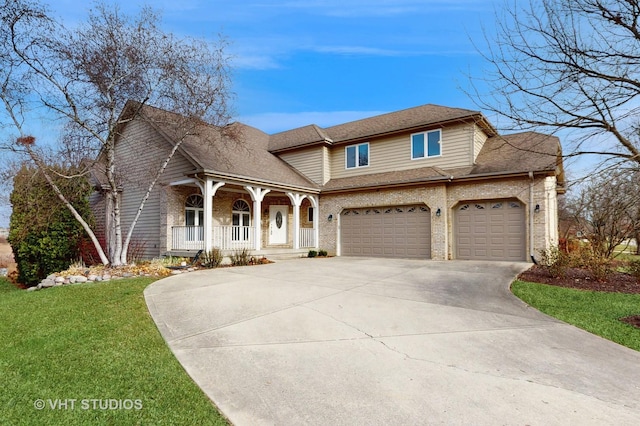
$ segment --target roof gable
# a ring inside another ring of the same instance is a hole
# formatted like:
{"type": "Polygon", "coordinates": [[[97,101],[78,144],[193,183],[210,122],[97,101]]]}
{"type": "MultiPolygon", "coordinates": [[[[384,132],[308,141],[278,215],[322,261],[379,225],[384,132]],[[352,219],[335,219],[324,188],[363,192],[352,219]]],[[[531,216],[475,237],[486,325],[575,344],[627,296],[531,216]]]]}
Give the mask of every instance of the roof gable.
{"type": "Polygon", "coordinates": [[[194,164],[194,173],[205,173],[242,180],[256,180],[277,185],[290,186],[313,189],[318,187],[282,160],[268,151],[269,135],[255,128],[239,123],[235,123],[225,126],[215,126],[199,120],[190,120],[177,114],[149,106],[144,106],[140,111],[139,117],[151,124],[172,146],[181,141],[178,151],[194,164]]]}

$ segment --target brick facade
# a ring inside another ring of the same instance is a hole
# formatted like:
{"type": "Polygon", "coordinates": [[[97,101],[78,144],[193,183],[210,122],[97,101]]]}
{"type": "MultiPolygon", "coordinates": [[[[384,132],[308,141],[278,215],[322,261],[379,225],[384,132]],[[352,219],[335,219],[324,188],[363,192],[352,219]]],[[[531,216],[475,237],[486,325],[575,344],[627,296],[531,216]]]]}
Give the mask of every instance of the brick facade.
{"type": "Polygon", "coordinates": [[[533,249],[531,253],[531,242],[527,236],[527,253],[538,256],[540,251],[557,242],[557,228],[554,224],[554,217],[557,217],[556,204],[555,177],[537,177],[533,180],[525,177],[519,178],[451,183],[414,187],[321,195],[319,216],[320,236],[319,246],[333,255],[339,255],[340,223],[340,215],[343,210],[351,208],[423,204],[429,208],[431,213],[431,255],[434,260],[454,259],[454,209],[460,202],[499,199],[517,199],[526,206],[525,222],[528,237],[533,217],[533,249]],[[533,189],[533,205],[530,200],[530,189],[533,189]],[[534,213],[536,204],[540,206],[539,211],[534,213]],[[331,214],[333,221],[327,220],[331,214]],[[437,216],[438,208],[441,214],[437,216]]]}

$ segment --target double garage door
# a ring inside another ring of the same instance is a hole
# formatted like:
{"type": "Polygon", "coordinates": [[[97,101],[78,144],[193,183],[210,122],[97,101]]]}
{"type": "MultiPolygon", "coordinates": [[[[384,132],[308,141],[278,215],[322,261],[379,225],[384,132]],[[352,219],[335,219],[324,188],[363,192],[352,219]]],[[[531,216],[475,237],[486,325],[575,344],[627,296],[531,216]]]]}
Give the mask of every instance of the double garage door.
{"type": "MultiPolygon", "coordinates": [[[[341,254],[345,256],[363,256],[429,259],[431,255],[431,211],[424,205],[347,209],[341,213],[341,254]]],[[[501,200],[461,202],[453,210],[453,226],[455,259],[473,260],[526,261],[525,206],[517,200],[501,200]]]]}
{"type": "Polygon", "coordinates": [[[492,200],[494,201],[471,202],[465,202],[458,204],[454,210],[455,220],[454,228],[456,255],[456,259],[477,260],[495,260],[518,261],[526,260],[525,208],[523,204],[516,200],[492,200]]]}
{"type": "Polygon", "coordinates": [[[430,259],[431,226],[430,211],[425,205],[347,209],[341,213],[341,254],[345,256],[362,256],[430,259]]]}

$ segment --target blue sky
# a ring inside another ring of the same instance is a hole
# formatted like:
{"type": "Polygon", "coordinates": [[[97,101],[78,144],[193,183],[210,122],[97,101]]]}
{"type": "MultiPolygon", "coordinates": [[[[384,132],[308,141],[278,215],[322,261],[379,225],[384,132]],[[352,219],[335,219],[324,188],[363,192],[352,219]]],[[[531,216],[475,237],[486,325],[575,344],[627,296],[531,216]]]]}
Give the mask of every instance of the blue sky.
{"type": "MultiPolygon", "coordinates": [[[[161,11],[166,29],[178,35],[193,36],[215,40],[220,33],[229,39],[232,57],[236,119],[271,133],[312,123],[325,126],[428,103],[477,109],[460,88],[468,86],[467,74],[481,66],[481,59],[471,41],[482,37],[482,26],[491,27],[494,16],[493,2],[480,0],[310,0],[302,1],[242,0],[116,1],[126,13],[134,13],[145,3],[161,11]]],[[[68,23],[86,16],[87,2],[78,0],[57,0],[52,8],[68,23]]]]}
{"type": "MultiPolygon", "coordinates": [[[[478,75],[484,64],[472,40],[483,46],[483,28],[491,29],[496,7],[502,4],[501,0],[309,0],[298,1],[248,0],[160,0],[156,1],[114,0],[126,14],[135,14],[143,4],[149,4],[163,13],[164,29],[180,36],[192,36],[214,40],[222,33],[230,43],[228,53],[232,55],[235,119],[272,133],[309,124],[329,126],[361,118],[429,103],[478,110],[462,89],[469,87],[468,74],[478,75]]],[[[89,3],[84,0],[58,0],[50,2],[52,11],[69,25],[85,19],[89,3]]],[[[0,207],[0,226],[7,226],[9,211],[0,207]]]]}

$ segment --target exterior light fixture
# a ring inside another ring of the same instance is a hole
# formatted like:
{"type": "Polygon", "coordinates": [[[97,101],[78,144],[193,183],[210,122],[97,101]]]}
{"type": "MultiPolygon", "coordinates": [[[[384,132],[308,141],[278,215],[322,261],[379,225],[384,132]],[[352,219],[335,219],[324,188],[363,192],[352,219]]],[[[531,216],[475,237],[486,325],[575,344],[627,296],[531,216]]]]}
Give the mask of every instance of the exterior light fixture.
{"type": "Polygon", "coordinates": [[[331,214],[329,214],[328,219],[329,222],[332,222],[333,218],[333,215],[331,214]]]}
{"type": "Polygon", "coordinates": [[[539,213],[540,211],[540,205],[538,204],[536,204],[534,211],[535,213],[539,213]]]}
{"type": "Polygon", "coordinates": [[[440,217],[441,215],[441,210],[439,207],[436,211],[436,213],[435,213],[437,217],[440,217]]]}

